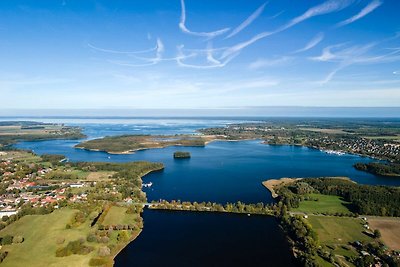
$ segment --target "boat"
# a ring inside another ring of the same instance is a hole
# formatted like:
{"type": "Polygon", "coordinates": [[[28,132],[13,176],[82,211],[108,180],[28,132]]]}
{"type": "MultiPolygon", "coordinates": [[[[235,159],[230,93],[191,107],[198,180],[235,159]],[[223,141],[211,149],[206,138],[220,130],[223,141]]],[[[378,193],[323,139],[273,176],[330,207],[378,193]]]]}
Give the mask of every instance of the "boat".
{"type": "Polygon", "coordinates": [[[142,186],[146,188],[149,187],[151,187],[153,183],[151,182],[147,183],[144,183],[142,186]]]}
{"type": "Polygon", "coordinates": [[[345,155],[345,153],[340,151],[328,150],[321,150],[324,152],[328,154],[332,154],[340,156],[345,155]]]}

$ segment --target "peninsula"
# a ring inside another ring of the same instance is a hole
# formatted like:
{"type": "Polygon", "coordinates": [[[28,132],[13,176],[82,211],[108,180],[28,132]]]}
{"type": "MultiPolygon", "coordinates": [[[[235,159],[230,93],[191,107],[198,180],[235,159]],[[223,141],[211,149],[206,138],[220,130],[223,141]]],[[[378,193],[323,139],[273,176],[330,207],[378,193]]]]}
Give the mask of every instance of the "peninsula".
{"type": "Polygon", "coordinates": [[[143,203],[147,202],[146,196],[142,189],[142,181],[141,177],[150,172],[160,170],[164,168],[163,164],[147,162],[114,163],[78,162],[71,163],[57,160],[62,156],[47,155],[39,156],[29,152],[8,150],[0,154],[0,202],[8,205],[0,210],[2,216],[0,224],[0,261],[2,266],[112,266],[114,257],[128,244],[139,235],[143,226],[143,221],[141,215],[143,203]]]}
{"type": "Polygon", "coordinates": [[[384,186],[361,185],[343,177],[335,177],[331,178],[323,177],[321,178],[286,178],[275,180],[268,180],[263,183],[271,192],[278,202],[275,211],[291,243],[295,256],[303,266],[366,266],[377,265],[398,266],[400,259],[398,252],[400,241],[400,188],[384,186]]]}
{"type": "Polygon", "coordinates": [[[156,148],[162,148],[172,146],[182,146],[186,147],[195,146],[205,146],[209,141],[215,140],[215,136],[191,135],[124,135],[122,136],[114,136],[91,140],[83,142],[75,146],[76,148],[87,149],[85,150],[104,151],[113,154],[125,154],[140,150],[156,148]]]}
{"type": "Polygon", "coordinates": [[[80,128],[71,126],[66,126],[62,124],[49,123],[45,123],[32,121],[2,121],[0,124],[0,149],[11,145],[19,141],[37,141],[41,140],[64,139],[80,139],[85,137],[80,128]]]}

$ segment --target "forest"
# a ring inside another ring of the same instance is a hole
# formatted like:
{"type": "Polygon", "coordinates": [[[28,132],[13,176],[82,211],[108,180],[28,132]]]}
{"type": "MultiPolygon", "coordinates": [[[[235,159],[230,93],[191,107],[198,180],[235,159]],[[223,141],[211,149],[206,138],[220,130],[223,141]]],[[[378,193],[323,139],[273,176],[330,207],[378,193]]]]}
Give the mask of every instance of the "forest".
{"type": "Polygon", "coordinates": [[[342,197],[346,201],[351,203],[348,208],[354,213],[359,214],[381,216],[391,216],[396,217],[400,216],[400,188],[386,186],[364,185],[358,184],[346,179],[330,178],[308,178],[287,187],[280,188],[279,193],[281,200],[289,207],[298,207],[300,201],[302,200],[303,196],[311,191],[327,195],[334,195],[342,197]],[[301,189],[305,187],[304,184],[308,184],[307,190],[301,189]]]}
{"type": "Polygon", "coordinates": [[[385,176],[400,176],[400,164],[398,163],[387,163],[373,162],[371,163],[357,163],[353,166],[358,170],[368,172],[376,175],[385,176]]]}

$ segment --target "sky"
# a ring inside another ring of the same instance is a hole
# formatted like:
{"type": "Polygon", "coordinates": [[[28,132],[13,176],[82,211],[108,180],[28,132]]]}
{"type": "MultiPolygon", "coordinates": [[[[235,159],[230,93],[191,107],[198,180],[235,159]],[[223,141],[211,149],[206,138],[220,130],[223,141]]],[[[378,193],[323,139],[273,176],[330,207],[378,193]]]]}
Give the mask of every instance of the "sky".
{"type": "Polygon", "coordinates": [[[189,109],[279,106],[338,107],[400,107],[400,1],[394,0],[250,0],[124,0],[86,0],[26,0],[0,1],[0,109],[189,109]]]}

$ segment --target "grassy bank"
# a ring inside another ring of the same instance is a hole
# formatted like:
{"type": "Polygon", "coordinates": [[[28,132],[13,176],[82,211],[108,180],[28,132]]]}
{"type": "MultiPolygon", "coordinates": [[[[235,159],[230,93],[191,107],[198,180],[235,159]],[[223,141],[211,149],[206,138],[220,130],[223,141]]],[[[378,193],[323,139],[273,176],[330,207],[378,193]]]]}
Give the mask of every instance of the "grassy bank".
{"type": "Polygon", "coordinates": [[[24,238],[24,243],[8,245],[2,247],[2,251],[8,251],[9,253],[1,265],[7,267],[29,266],[33,267],[52,266],[64,266],[68,267],[83,266],[88,266],[91,255],[74,255],[67,257],[56,257],[55,251],[62,245],[56,242],[64,239],[64,243],[81,238],[85,238],[90,226],[86,223],[75,229],[66,229],[66,225],[77,211],[69,208],[64,208],[47,215],[28,215],[24,217],[0,231],[0,236],[10,235],[14,236],[19,235],[24,238]]]}

